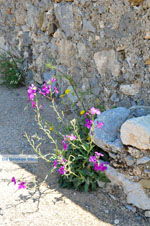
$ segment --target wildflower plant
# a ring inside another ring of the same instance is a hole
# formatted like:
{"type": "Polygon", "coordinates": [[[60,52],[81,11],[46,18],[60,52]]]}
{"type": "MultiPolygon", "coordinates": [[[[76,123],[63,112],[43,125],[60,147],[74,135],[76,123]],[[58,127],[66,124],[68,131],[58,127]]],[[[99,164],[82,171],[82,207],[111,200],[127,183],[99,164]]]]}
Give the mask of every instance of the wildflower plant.
{"type": "MultiPolygon", "coordinates": [[[[15,88],[20,86],[24,85],[24,72],[21,68],[21,67],[23,60],[22,61],[21,57],[14,56],[13,54],[7,51],[2,51],[4,52],[0,52],[0,72],[2,80],[2,84],[6,85],[6,86],[15,88]]],[[[4,50],[2,49],[0,49],[0,50],[4,50]]]]}
{"type": "MultiPolygon", "coordinates": [[[[36,114],[36,118],[39,128],[46,134],[50,141],[54,146],[54,151],[47,156],[43,155],[40,149],[40,144],[36,146],[34,140],[26,134],[25,135],[28,141],[36,153],[42,158],[51,164],[49,165],[52,167],[51,172],[56,171],[59,176],[59,182],[62,187],[67,188],[73,188],[82,191],[88,191],[95,190],[98,186],[98,181],[108,182],[105,172],[107,169],[108,162],[104,162],[102,159],[104,154],[95,151],[95,146],[93,143],[93,133],[94,127],[97,127],[99,129],[103,129],[103,122],[98,122],[95,126],[94,122],[95,117],[101,113],[100,110],[93,107],[88,110],[86,110],[83,103],[81,105],[84,109],[80,110],[75,118],[67,121],[63,112],[59,112],[57,104],[55,102],[55,95],[58,94],[63,99],[62,95],[68,95],[70,92],[70,90],[66,90],[64,94],[59,93],[59,88],[52,85],[56,82],[56,78],[52,78],[51,80],[43,84],[41,88],[38,88],[34,85],[30,85],[28,89],[28,98],[31,104],[34,109],[36,114]],[[41,110],[39,100],[40,94],[46,98],[50,99],[51,106],[55,113],[58,121],[62,125],[63,129],[56,130],[54,125],[50,121],[50,127],[47,122],[43,121],[41,114],[41,110]]],[[[77,96],[80,102],[81,101],[80,97],[77,96]]]]}

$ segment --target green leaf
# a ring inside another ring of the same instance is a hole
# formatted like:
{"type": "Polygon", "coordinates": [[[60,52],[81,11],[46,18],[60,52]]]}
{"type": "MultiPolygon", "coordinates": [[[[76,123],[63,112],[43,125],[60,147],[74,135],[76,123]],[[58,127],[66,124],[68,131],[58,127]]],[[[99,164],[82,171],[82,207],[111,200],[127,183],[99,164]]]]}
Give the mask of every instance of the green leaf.
{"type": "Polygon", "coordinates": [[[50,63],[44,65],[47,66],[45,67],[52,69],[56,69],[56,66],[55,66],[50,63]]]}
{"type": "Polygon", "coordinates": [[[84,187],[84,191],[87,192],[88,192],[89,188],[89,184],[85,183],[84,187]]]}

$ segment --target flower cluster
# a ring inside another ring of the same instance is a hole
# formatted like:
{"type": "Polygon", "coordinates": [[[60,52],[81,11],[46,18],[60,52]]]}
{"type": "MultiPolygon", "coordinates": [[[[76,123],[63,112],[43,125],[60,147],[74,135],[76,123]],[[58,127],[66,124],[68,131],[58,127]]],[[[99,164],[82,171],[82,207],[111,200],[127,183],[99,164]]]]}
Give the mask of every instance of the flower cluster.
{"type": "Polygon", "coordinates": [[[37,87],[32,84],[32,85],[29,86],[27,93],[28,93],[28,96],[29,102],[30,100],[33,108],[36,107],[35,97],[37,92],[37,87]]]}
{"type": "Polygon", "coordinates": [[[72,134],[70,135],[68,135],[64,136],[64,138],[62,142],[63,148],[65,150],[67,150],[69,145],[68,141],[69,143],[69,141],[73,141],[77,139],[77,137],[72,134]]]}
{"type": "Polygon", "coordinates": [[[27,94],[28,92],[28,98],[30,102],[31,100],[32,107],[35,108],[36,106],[35,98],[37,93],[38,93],[44,96],[49,96],[51,94],[58,94],[59,92],[58,88],[56,86],[52,87],[52,84],[57,81],[56,78],[53,78],[51,79],[47,82],[44,83],[41,88],[37,88],[35,85],[31,84],[28,89],[27,94]]]}
{"type": "Polygon", "coordinates": [[[56,158],[53,162],[53,168],[56,169],[57,167],[57,171],[60,175],[64,175],[67,171],[65,165],[65,164],[67,161],[68,160],[61,158],[63,159],[57,160],[56,158]]]}
{"type": "MultiPolygon", "coordinates": [[[[82,111],[80,112],[81,116],[83,114],[86,116],[85,117],[89,116],[87,117],[89,118],[85,118],[85,122],[84,126],[89,129],[91,129],[92,126],[94,122],[95,121],[91,119],[91,115],[93,117],[95,115],[99,115],[101,113],[99,109],[92,107],[89,111],[85,113],[85,114],[83,112],[85,111],[82,111]]],[[[97,127],[98,128],[102,128],[103,125],[105,125],[101,122],[97,122],[96,128],[97,127]]]]}
{"type": "Polygon", "coordinates": [[[41,88],[40,90],[39,88],[39,93],[43,95],[44,96],[48,95],[49,93],[50,95],[51,89],[51,85],[50,85],[46,83],[44,83],[41,88]]]}
{"type": "Polygon", "coordinates": [[[105,156],[101,153],[97,152],[96,151],[94,156],[90,156],[89,161],[89,162],[94,163],[94,168],[92,168],[96,171],[104,171],[108,168],[107,167],[106,165],[109,163],[105,162],[101,162],[100,164],[99,159],[101,156],[105,156]]]}
{"type": "Polygon", "coordinates": [[[12,184],[13,182],[15,186],[17,183],[18,187],[18,189],[25,189],[26,187],[26,182],[22,181],[20,182],[19,180],[18,185],[17,182],[17,181],[15,177],[12,177],[11,180],[12,184]]]}

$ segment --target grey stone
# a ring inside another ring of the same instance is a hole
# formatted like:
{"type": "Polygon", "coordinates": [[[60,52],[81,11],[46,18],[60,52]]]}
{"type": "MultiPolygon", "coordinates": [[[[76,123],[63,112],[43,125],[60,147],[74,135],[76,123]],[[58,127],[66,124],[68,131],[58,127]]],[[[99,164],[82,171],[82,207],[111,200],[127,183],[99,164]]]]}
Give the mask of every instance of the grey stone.
{"type": "Polygon", "coordinates": [[[39,14],[40,13],[40,9],[33,5],[32,3],[26,2],[27,15],[26,18],[26,23],[29,28],[35,29],[38,22],[39,14]]]}
{"type": "Polygon", "coordinates": [[[71,66],[73,61],[72,62],[73,58],[74,54],[75,54],[75,50],[73,44],[70,40],[63,39],[59,42],[58,51],[59,55],[59,59],[60,63],[65,65],[69,67],[71,66]]]}
{"type": "Polygon", "coordinates": [[[114,92],[110,98],[111,101],[114,102],[119,102],[119,99],[117,94],[115,93],[114,92]]]}
{"type": "Polygon", "coordinates": [[[108,166],[108,168],[105,172],[107,176],[111,181],[112,183],[117,185],[122,186],[124,191],[127,196],[127,202],[132,205],[144,210],[149,210],[150,208],[150,199],[144,191],[142,187],[139,183],[135,182],[132,182],[130,178],[124,177],[126,176],[118,172],[117,171],[117,170],[112,167],[108,166]]]}
{"type": "Polygon", "coordinates": [[[93,34],[96,30],[95,27],[90,23],[92,22],[85,20],[87,19],[83,19],[83,32],[93,32],[93,34]]]}
{"type": "Polygon", "coordinates": [[[140,150],[133,147],[129,147],[131,146],[127,147],[128,152],[132,155],[131,156],[138,159],[138,158],[143,157],[143,154],[140,150]]]}
{"type": "Polygon", "coordinates": [[[120,86],[120,90],[123,94],[131,96],[133,96],[139,93],[140,89],[140,84],[124,84],[120,86]]]}
{"type": "Polygon", "coordinates": [[[103,50],[94,54],[94,58],[97,68],[98,72],[102,75],[104,76],[105,74],[110,73],[114,76],[119,76],[120,72],[120,65],[117,59],[117,57],[116,52],[112,49],[108,50],[103,50]]]}
{"type": "Polygon", "coordinates": [[[72,86],[68,86],[67,89],[70,90],[70,93],[67,94],[68,99],[70,99],[72,103],[74,103],[78,102],[78,99],[74,91],[72,86]]]}
{"type": "Polygon", "coordinates": [[[99,187],[102,188],[104,187],[106,183],[101,181],[99,181],[97,182],[99,187]]]}
{"type": "Polygon", "coordinates": [[[149,114],[150,114],[150,106],[132,106],[130,109],[130,117],[138,117],[145,116],[149,114]]]}
{"type": "Polygon", "coordinates": [[[149,163],[147,162],[150,162],[150,157],[144,156],[146,157],[143,157],[137,160],[137,165],[149,163]]]}
{"type": "Polygon", "coordinates": [[[125,206],[128,210],[133,212],[134,214],[136,212],[136,208],[131,205],[125,205],[125,206]]]}
{"type": "Polygon", "coordinates": [[[145,211],[145,217],[150,217],[150,211],[145,211]]]}
{"type": "Polygon", "coordinates": [[[42,74],[43,78],[43,79],[46,83],[48,81],[56,75],[56,70],[50,70],[52,71],[45,72],[42,74]]]}
{"type": "Polygon", "coordinates": [[[67,3],[63,4],[56,4],[54,7],[56,17],[59,22],[60,25],[62,29],[65,33],[67,37],[75,35],[74,34],[74,23],[73,12],[72,5],[67,3]]]}
{"type": "Polygon", "coordinates": [[[4,36],[0,37],[0,51],[2,51],[2,49],[7,51],[8,49],[8,47],[7,47],[5,38],[3,37],[4,36]]]}
{"type": "Polygon", "coordinates": [[[119,224],[120,221],[117,219],[115,219],[114,222],[114,224],[117,224],[115,225],[119,224]]]}
{"type": "Polygon", "coordinates": [[[133,157],[128,155],[129,156],[125,157],[125,160],[128,166],[132,166],[135,162],[134,158],[133,157]]]}
{"type": "Polygon", "coordinates": [[[148,115],[146,116],[134,118],[128,120],[121,126],[120,133],[121,139],[124,145],[130,145],[139,149],[150,149],[150,115],[148,115]]]}
{"type": "Polygon", "coordinates": [[[130,112],[128,109],[121,107],[113,109],[109,110],[108,110],[104,112],[99,115],[98,116],[94,122],[95,126],[97,123],[98,122],[103,122],[104,124],[104,126],[100,129],[95,127],[93,139],[94,139],[94,143],[101,148],[107,151],[111,150],[115,152],[118,151],[123,150],[124,148],[120,140],[119,134],[119,130],[122,124],[127,118],[128,117],[130,112]]]}

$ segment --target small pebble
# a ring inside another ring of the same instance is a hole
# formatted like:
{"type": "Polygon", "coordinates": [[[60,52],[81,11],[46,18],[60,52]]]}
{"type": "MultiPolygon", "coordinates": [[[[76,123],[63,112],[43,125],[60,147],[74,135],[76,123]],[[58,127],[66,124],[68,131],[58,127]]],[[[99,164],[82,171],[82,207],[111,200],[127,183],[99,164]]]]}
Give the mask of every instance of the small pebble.
{"type": "Polygon", "coordinates": [[[150,218],[150,211],[146,211],[145,214],[145,216],[150,218]]]}
{"type": "Polygon", "coordinates": [[[109,212],[108,210],[104,210],[104,211],[107,215],[109,212]]]}
{"type": "Polygon", "coordinates": [[[136,208],[130,205],[126,205],[125,207],[130,211],[134,212],[135,213],[136,212],[136,208]]]}
{"type": "Polygon", "coordinates": [[[114,222],[116,225],[119,224],[119,220],[117,219],[116,218],[114,222]]]}

